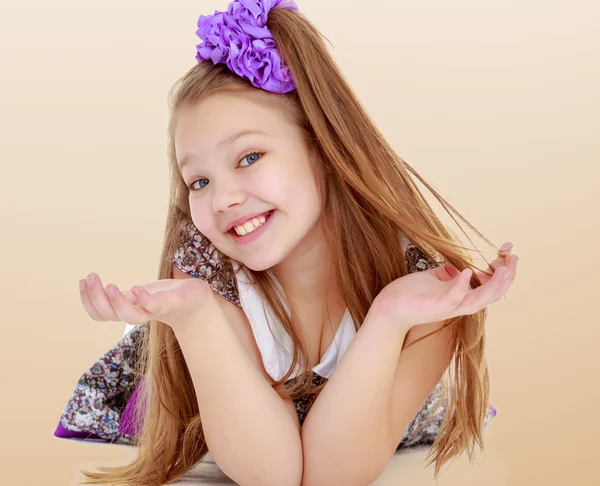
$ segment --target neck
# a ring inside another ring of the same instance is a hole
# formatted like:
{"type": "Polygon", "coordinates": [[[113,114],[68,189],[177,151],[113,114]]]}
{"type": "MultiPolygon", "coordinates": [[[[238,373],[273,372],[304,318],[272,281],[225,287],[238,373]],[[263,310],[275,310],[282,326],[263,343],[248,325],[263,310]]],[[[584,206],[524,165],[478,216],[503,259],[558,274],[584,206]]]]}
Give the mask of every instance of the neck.
{"type": "Polygon", "coordinates": [[[323,236],[309,241],[305,241],[287,258],[272,269],[286,293],[292,311],[302,323],[323,322],[323,318],[339,309],[345,309],[345,304],[335,279],[334,266],[331,249],[323,236]]]}

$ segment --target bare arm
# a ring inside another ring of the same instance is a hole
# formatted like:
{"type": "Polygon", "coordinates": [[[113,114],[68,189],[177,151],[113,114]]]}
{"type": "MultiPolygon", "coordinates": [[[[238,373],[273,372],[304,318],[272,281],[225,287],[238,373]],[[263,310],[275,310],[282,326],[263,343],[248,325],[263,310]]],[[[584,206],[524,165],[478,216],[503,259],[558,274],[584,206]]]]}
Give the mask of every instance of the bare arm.
{"type": "MultiPolygon", "coordinates": [[[[191,375],[198,402],[205,438],[211,454],[220,468],[231,478],[241,485],[256,485],[299,486],[302,475],[302,448],[298,427],[290,413],[289,407],[271,386],[227,318],[226,314],[218,302],[207,310],[206,320],[179,333],[177,337],[191,375]]],[[[176,273],[175,278],[183,278],[176,273]]]]}
{"type": "MultiPolygon", "coordinates": [[[[304,451],[304,475],[302,484],[308,486],[331,485],[357,486],[371,483],[377,479],[393,455],[405,429],[439,381],[450,360],[451,354],[448,348],[449,336],[447,329],[404,351],[402,346],[405,339],[412,341],[415,333],[406,330],[374,315],[368,316],[328,382],[315,401],[304,423],[301,434],[304,451]]],[[[417,334],[430,332],[444,324],[440,322],[418,327],[417,334]]]]}

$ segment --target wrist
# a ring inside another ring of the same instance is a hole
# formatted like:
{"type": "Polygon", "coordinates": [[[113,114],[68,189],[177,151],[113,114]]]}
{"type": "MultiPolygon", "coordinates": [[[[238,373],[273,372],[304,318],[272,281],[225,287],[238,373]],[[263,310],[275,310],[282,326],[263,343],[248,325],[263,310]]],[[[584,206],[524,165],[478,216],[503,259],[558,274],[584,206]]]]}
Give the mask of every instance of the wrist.
{"type": "Polygon", "coordinates": [[[415,324],[410,322],[398,312],[398,304],[395,302],[378,296],[372,303],[367,315],[371,321],[376,321],[382,325],[391,327],[402,333],[407,333],[415,324]]]}
{"type": "Polygon", "coordinates": [[[220,317],[224,313],[214,294],[210,294],[202,303],[198,308],[187,314],[185,318],[177,325],[172,328],[178,340],[184,341],[188,338],[195,336],[202,332],[202,329],[206,327],[206,322],[211,322],[220,317]]]}
{"type": "Polygon", "coordinates": [[[363,324],[369,327],[376,327],[384,330],[389,333],[392,339],[399,339],[403,340],[410,329],[413,325],[408,322],[396,313],[391,312],[388,307],[374,301],[369,310],[363,324]]]}

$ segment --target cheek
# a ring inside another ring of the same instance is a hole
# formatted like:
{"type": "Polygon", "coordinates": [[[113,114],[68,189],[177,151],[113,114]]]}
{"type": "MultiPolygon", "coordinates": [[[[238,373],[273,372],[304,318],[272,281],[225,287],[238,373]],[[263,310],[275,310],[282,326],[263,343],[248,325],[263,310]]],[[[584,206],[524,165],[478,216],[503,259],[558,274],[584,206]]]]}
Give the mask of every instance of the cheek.
{"type": "Polygon", "coordinates": [[[312,173],[301,164],[295,161],[286,166],[282,165],[261,175],[260,181],[256,181],[257,192],[257,196],[260,194],[263,199],[270,202],[275,205],[280,206],[280,209],[293,211],[296,207],[302,211],[318,204],[318,191],[312,173]]]}
{"type": "Polygon", "coordinates": [[[257,198],[275,206],[285,206],[286,198],[285,196],[290,189],[289,175],[283,172],[276,170],[271,170],[263,173],[253,181],[251,187],[253,187],[252,192],[257,198]]]}
{"type": "Polygon", "coordinates": [[[190,208],[192,220],[198,231],[208,237],[209,239],[214,235],[216,230],[214,216],[211,211],[208,211],[204,205],[190,201],[190,208]]]}

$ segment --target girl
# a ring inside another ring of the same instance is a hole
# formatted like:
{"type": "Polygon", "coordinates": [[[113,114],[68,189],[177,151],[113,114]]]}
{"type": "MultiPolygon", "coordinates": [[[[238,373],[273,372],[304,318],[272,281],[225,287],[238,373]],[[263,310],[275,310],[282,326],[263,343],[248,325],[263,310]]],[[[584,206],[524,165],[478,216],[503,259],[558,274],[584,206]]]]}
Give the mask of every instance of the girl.
{"type": "Polygon", "coordinates": [[[276,0],[235,0],[224,11],[198,18],[197,64],[179,81],[170,101],[169,152],[172,191],[158,281],[122,292],[114,285],[104,286],[96,274],[80,283],[82,303],[93,320],[124,321],[129,324],[124,340],[97,364],[95,376],[114,384],[122,379],[120,395],[113,388],[98,395],[91,370],[77,387],[83,395],[101,397],[100,404],[74,399],[66,407],[60,424],[69,429],[68,417],[93,417],[111,401],[104,423],[119,424],[112,437],[131,437],[140,452],[132,464],[85,473],[89,484],[156,486],[175,481],[210,453],[223,471],[241,485],[367,485],[378,477],[398,447],[433,443],[436,478],[442,465],[466,450],[471,458],[476,442],[483,450],[483,428],[494,413],[489,403],[489,376],[484,354],[486,307],[504,296],[515,278],[517,259],[508,243],[485,271],[479,269],[423,198],[410,174],[420,179],[444,206],[459,214],[406,163],[396,155],[368,117],[328,53],[319,33],[293,3],[276,0]],[[454,370],[447,395],[441,393],[443,372],[454,370]]]}

